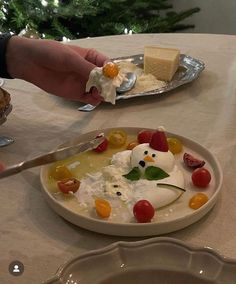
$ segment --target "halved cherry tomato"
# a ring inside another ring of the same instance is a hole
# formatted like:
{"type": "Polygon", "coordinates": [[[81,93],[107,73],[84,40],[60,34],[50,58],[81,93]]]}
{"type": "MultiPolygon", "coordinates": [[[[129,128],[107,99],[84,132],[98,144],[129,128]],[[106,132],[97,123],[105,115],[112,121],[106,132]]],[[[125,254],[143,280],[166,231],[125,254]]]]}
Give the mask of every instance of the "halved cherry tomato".
{"type": "Polygon", "coordinates": [[[171,153],[172,151],[172,154],[177,154],[181,152],[183,147],[182,148],[182,143],[179,139],[175,138],[167,138],[168,146],[171,153]]]}
{"type": "Polygon", "coordinates": [[[58,187],[60,191],[66,194],[70,193],[68,192],[72,192],[74,193],[79,189],[80,185],[80,181],[75,178],[67,178],[69,179],[65,179],[57,182],[58,187]]]}
{"type": "Polygon", "coordinates": [[[139,132],[137,137],[138,141],[140,144],[145,143],[149,143],[151,140],[153,133],[153,131],[148,130],[144,130],[140,132],[139,132]]]}
{"type": "Polygon", "coordinates": [[[209,184],[211,180],[211,175],[209,171],[205,168],[201,167],[203,168],[197,168],[197,169],[193,171],[192,176],[191,176],[193,184],[198,187],[203,188],[207,187],[209,184]]]}
{"type": "Polygon", "coordinates": [[[108,137],[109,143],[112,146],[110,147],[118,148],[123,146],[126,142],[127,138],[127,133],[122,130],[114,130],[110,132],[108,137]]]}
{"type": "Polygon", "coordinates": [[[108,140],[105,136],[104,139],[104,141],[96,148],[94,150],[95,152],[100,153],[104,152],[107,148],[108,146],[108,140]]]}
{"type": "Polygon", "coordinates": [[[151,220],[153,217],[155,213],[155,209],[154,208],[150,202],[146,200],[140,200],[134,205],[133,209],[133,213],[136,219],[139,223],[144,223],[151,222],[151,220]]]}
{"type": "Polygon", "coordinates": [[[54,168],[53,169],[50,174],[50,176],[56,180],[62,180],[68,178],[72,178],[73,176],[70,170],[64,165],[60,165],[54,168]]]}
{"type": "Polygon", "coordinates": [[[138,145],[140,144],[136,141],[133,141],[128,144],[126,149],[129,150],[131,150],[138,145]]]}
{"type": "Polygon", "coordinates": [[[206,194],[202,193],[198,193],[192,197],[189,202],[189,207],[195,210],[199,208],[205,204],[208,200],[208,196],[206,194]]]}
{"type": "Polygon", "coordinates": [[[110,216],[111,212],[111,207],[108,201],[104,200],[106,199],[97,198],[95,201],[95,208],[98,215],[103,218],[108,218],[110,216]]]}

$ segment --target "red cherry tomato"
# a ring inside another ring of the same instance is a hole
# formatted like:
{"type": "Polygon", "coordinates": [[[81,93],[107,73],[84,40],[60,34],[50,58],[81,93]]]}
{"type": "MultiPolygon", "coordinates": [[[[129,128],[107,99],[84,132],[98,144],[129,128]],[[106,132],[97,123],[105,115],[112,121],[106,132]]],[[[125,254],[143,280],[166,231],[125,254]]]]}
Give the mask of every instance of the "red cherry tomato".
{"type": "Polygon", "coordinates": [[[104,140],[98,147],[93,150],[98,153],[104,152],[107,148],[108,146],[108,139],[106,138],[104,138],[104,140]]]}
{"type": "Polygon", "coordinates": [[[195,186],[202,188],[204,188],[208,186],[211,180],[211,175],[209,171],[205,168],[199,168],[195,170],[194,170],[192,174],[192,181],[195,186]]]}
{"type": "Polygon", "coordinates": [[[146,200],[140,200],[134,205],[133,209],[133,213],[136,219],[139,223],[146,223],[151,222],[151,220],[153,217],[155,213],[155,209],[154,208],[150,202],[146,200]]]}
{"type": "Polygon", "coordinates": [[[75,178],[67,178],[69,179],[65,179],[57,182],[57,183],[59,190],[65,194],[69,194],[67,193],[72,192],[74,193],[79,189],[80,185],[80,181],[75,178]]]}
{"type": "Polygon", "coordinates": [[[138,133],[138,138],[137,136],[138,141],[140,144],[145,143],[149,143],[151,140],[153,133],[152,131],[148,130],[144,130],[138,133]]]}

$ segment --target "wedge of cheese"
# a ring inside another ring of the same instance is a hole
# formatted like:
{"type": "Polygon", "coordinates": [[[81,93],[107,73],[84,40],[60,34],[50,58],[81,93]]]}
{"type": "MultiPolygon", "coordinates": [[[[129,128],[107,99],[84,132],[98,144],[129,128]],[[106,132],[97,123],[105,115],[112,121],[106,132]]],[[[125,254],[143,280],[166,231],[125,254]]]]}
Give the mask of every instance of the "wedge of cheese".
{"type": "Polygon", "coordinates": [[[173,77],[179,66],[180,51],[177,49],[166,48],[162,48],[154,46],[146,46],[144,49],[144,73],[154,75],[158,80],[167,81],[171,81],[173,77]]]}

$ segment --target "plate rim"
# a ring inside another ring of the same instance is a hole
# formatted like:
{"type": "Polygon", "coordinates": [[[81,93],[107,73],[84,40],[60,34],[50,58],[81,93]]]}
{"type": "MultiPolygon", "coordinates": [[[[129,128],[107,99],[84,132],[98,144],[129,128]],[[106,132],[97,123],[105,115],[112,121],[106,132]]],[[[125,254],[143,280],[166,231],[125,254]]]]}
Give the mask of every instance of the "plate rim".
{"type": "MultiPolygon", "coordinates": [[[[101,220],[78,214],[70,210],[53,197],[51,193],[48,191],[44,181],[44,176],[48,167],[48,165],[41,167],[40,174],[41,190],[46,200],[56,213],[68,221],[78,226],[91,231],[103,234],[117,236],[141,237],[148,236],[154,236],[172,232],[182,229],[194,223],[199,220],[210,211],[216,202],[222,187],[223,181],[223,172],[217,158],[207,149],[197,142],[183,136],[170,132],[166,131],[167,136],[171,135],[172,137],[176,137],[187,141],[195,145],[205,151],[209,155],[217,170],[218,184],[213,194],[207,203],[200,208],[176,220],[171,220],[166,222],[152,223],[118,223],[101,220]],[[168,225],[172,228],[168,230],[162,229],[168,225]],[[179,224],[185,221],[185,226],[180,226],[179,224]],[[188,218],[195,220],[188,223],[188,218]],[[75,223],[74,219],[80,219],[75,223]],[[62,216],[61,210],[64,212],[62,216]],[[93,229],[95,225],[97,229],[93,229]],[[130,231],[126,229],[130,227],[130,231]],[[122,231],[119,233],[116,231],[122,231]]],[[[127,127],[112,127],[103,129],[90,131],[78,136],[81,142],[86,136],[93,137],[104,131],[108,132],[115,129],[122,129],[128,132],[128,130],[136,131],[136,133],[141,130],[153,130],[153,128],[127,127]]]]}
{"type": "MultiPolygon", "coordinates": [[[[216,261],[220,262],[221,266],[226,266],[231,265],[236,267],[236,259],[228,257],[226,257],[217,250],[211,247],[207,246],[203,246],[191,244],[175,238],[169,237],[153,237],[147,239],[135,241],[117,241],[105,246],[104,247],[85,252],[68,260],[64,264],[60,265],[53,277],[42,283],[45,284],[62,284],[61,280],[65,275],[70,266],[75,264],[77,261],[78,265],[80,261],[87,261],[92,258],[96,258],[97,256],[106,255],[106,257],[109,257],[109,253],[113,252],[114,250],[118,250],[118,257],[122,258],[119,252],[121,250],[125,250],[130,249],[134,251],[138,248],[142,248],[144,249],[152,244],[153,247],[158,246],[174,245],[188,253],[189,257],[194,254],[204,254],[208,256],[216,261]]],[[[217,276],[218,279],[220,273],[226,273],[222,268],[217,276]]],[[[171,250],[171,253],[175,256],[177,256],[175,251],[171,250]]],[[[156,268],[164,268],[159,266],[156,268]]],[[[223,284],[223,282],[218,282],[221,283],[223,284]]]]}

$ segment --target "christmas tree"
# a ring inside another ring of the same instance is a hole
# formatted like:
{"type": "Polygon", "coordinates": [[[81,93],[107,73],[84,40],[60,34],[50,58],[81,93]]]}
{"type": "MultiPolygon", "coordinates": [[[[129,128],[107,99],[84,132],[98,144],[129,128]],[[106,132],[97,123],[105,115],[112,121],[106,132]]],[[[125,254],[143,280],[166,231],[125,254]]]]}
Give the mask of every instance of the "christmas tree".
{"type": "Polygon", "coordinates": [[[0,1],[0,32],[11,32],[18,34],[26,27],[36,31],[45,38],[51,38],[60,40],[64,37],[72,39],[79,38],[109,35],[121,34],[129,31],[133,33],[153,33],[172,32],[193,27],[192,25],[185,25],[180,23],[186,18],[199,11],[199,8],[193,8],[178,13],[174,11],[172,5],[166,0],[95,0],[7,0],[0,1]]]}

